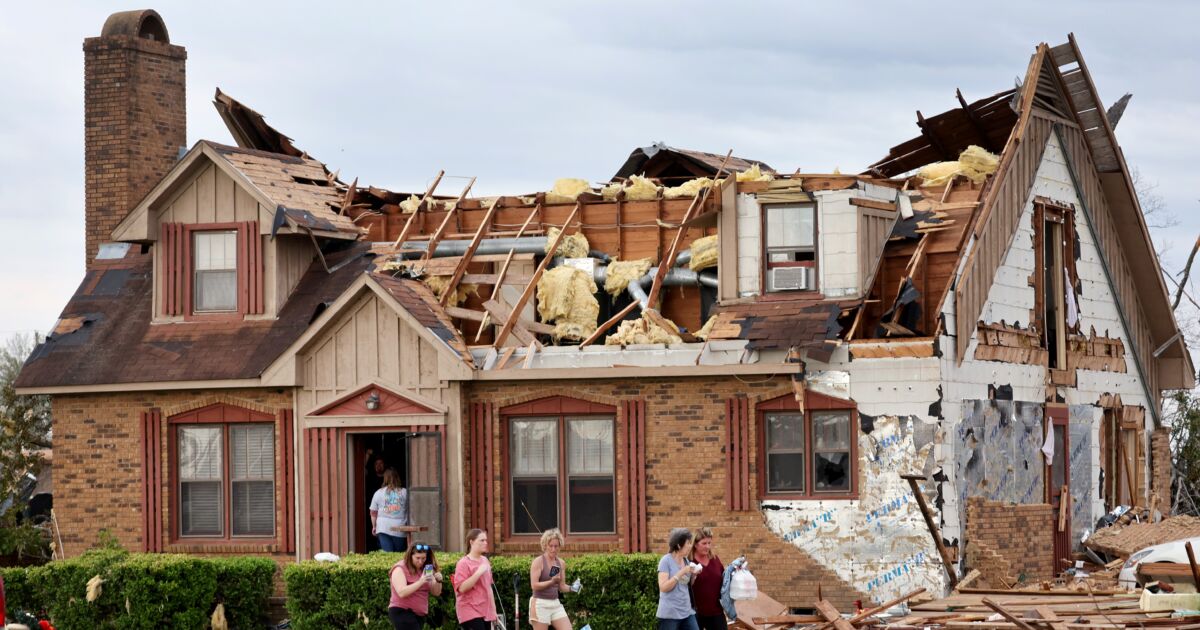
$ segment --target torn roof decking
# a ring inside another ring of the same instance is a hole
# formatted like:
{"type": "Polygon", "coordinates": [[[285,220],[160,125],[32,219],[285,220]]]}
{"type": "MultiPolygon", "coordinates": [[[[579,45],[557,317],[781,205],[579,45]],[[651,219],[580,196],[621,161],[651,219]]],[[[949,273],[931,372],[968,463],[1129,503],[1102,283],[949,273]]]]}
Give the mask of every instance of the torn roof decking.
{"type": "Polygon", "coordinates": [[[673,183],[697,177],[714,177],[724,162],[726,171],[740,172],[746,170],[757,164],[765,171],[775,172],[768,165],[760,161],[731,156],[726,163],[725,156],[706,152],[670,147],[660,142],[649,146],[635,149],[612,178],[613,181],[625,180],[635,175],[644,175],[648,177],[669,180],[673,183]]]}

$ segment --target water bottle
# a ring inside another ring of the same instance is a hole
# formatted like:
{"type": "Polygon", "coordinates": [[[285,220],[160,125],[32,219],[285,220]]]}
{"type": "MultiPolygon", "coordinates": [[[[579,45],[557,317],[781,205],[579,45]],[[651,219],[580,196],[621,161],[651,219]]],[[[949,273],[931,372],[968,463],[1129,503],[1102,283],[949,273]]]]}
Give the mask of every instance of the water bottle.
{"type": "Polygon", "coordinates": [[[582,584],[580,579],[577,577],[570,587],[570,590],[575,593],[579,593],[582,588],[582,584]]]}

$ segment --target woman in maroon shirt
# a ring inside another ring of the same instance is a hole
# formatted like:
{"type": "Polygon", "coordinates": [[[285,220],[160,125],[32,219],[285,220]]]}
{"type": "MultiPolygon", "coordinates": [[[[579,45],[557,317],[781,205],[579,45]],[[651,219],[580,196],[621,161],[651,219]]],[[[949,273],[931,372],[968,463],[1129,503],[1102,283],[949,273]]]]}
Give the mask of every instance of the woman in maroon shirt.
{"type": "Polygon", "coordinates": [[[695,530],[695,542],[692,552],[692,562],[699,563],[703,569],[694,577],[691,589],[696,616],[700,630],[726,630],[727,622],[720,601],[720,596],[723,580],[724,566],[718,557],[712,551],[713,532],[708,528],[702,527],[695,530]]]}

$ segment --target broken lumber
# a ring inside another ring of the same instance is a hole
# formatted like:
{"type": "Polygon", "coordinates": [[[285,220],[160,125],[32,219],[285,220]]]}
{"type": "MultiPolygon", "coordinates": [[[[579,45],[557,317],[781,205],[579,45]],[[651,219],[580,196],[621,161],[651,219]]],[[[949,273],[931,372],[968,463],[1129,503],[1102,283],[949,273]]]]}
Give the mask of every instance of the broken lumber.
{"type": "Polygon", "coordinates": [[[1023,630],[1035,630],[1035,628],[1016,616],[1000,605],[987,598],[983,598],[982,603],[998,613],[1007,620],[1023,630]]]}
{"type": "Polygon", "coordinates": [[[853,630],[853,625],[841,616],[840,612],[827,600],[820,600],[813,605],[815,609],[826,621],[831,623],[836,630],[853,630]]]}
{"type": "Polygon", "coordinates": [[[1200,567],[1197,563],[1192,544],[1190,541],[1185,543],[1185,551],[1186,551],[1194,584],[1196,586],[1197,592],[1200,592],[1200,567]]]}
{"type": "MultiPolygon", "coordinates": [[[[529,282],[512,308],[511,313],[520,313],[531,298],[538,281],[542,276],[552,260],[552,255],[546,255],[542,259],[529,282]]],[[[572,211],[546,251],[555,252],[566,234],[568,229],[580,211],[582,203],[577,201],[572,211]]],[[[496,339],[493,343],[494,348],[502,346],[507,337],[511,332],[517,321],[515,317],[509,317],[504,323],[497,335],[496,339]]]]}
{"type": "MultiPolygon", "coordinates": [[[[392,252],[398,251],[402,244],[408,236],[415,224],[415,220],[420,212],[414,211],[409,217],[393,245],[392,246],[392,252]]],[[[440,182],[444,175],[445,170],[440,170],[438,174],[422,196],[421,202],[418,206],[418,210],[430,197],[440,182]]]]}
{"type": "MultiPolygon", "coordinates": [[[[489,206],[481,223],[471,240],[466,251],[459,260],[440,301],[441,306],[445,307],[449,299],[454,293],[481,241],[490,224],[500,198],[496,197],[489,206]]],[[[431,254],[432,248],[436,247],[435,241],[431,238],[430,245],[431,250],[427,251],[427,255],[431,254]]],[[[454,211],[453,209],[447,213],[447,219],[454,211]]]]}
{"type": "Polygon", "coordinates": [[[957,586],[958,579],[954,565],[947,550],[942,541],[939,530],[933,519],[923,493],[918,486],[917,481],[924,481],[926,477],[919,475],[900,475],[903,479],[907,480],[917,502],[920,510],[941,557],[944,566],[948,574],[951,589],[957,586]]]}
{"type": "MultiPolygon", "coordinates": [[[[912,592],[856,614],[847,621],[851,624],[855,624],[865,620],[875,615],[885,611],[899,604],[907,601],[925,592],[926,588],[918,588],[912,592]]],[[[832,622],[826,622],[813,630],[824,630],[831,626],[832,622]]]]}
{"type": "Polygon", "coordinates": [[[427,248],[421,260],[425,261],[431,258],[438,244],[444,236],[451,220],[456,214],[459,205],[463,199],[469,192],[475,182],[476,178],[472,177],[464,189],[454,201],[447,212],[441,223],[427,243],[427,248]]]}

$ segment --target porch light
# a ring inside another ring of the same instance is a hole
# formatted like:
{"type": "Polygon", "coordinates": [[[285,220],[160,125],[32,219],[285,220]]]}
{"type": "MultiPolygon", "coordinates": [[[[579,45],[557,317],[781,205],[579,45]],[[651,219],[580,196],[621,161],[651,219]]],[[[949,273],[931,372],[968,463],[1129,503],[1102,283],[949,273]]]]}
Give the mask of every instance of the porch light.
{"type": "Polygon", "coordinates": [[[378,410],[380,403],[380,395],[376,392],[373,391],[366,399],[365,403],[368,410],[373,411],[378,410]]]}

